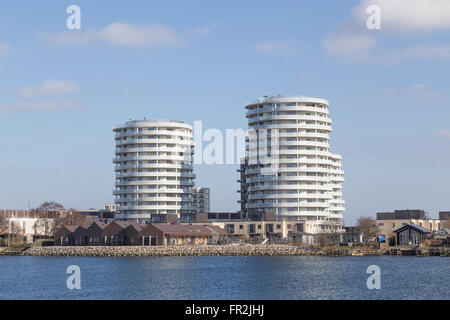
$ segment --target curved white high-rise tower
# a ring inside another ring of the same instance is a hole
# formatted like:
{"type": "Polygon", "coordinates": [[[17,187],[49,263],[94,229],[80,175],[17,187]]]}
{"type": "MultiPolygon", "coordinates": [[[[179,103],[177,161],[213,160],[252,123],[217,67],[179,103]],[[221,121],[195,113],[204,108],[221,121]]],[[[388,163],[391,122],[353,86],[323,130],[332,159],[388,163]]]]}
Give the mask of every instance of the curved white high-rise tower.
{"type": "Polygon", "coordinates": [[[246,199],[246,209],[250,217],[263,213],[274,213],[276,218],[280,220],[313,220],[323,227],[319,229],[326,232],[340,231],[342,226],[342,214],[345,209],[342,193],[343,174],[341,160],[341,156],[330,152],[329,135],[332,130],[328,104],[328,100],[298,96],[277,96],[271,97],[267,96],[245,105],[249,128],[255,134],[250,133],[248,148],[249,153],[248,164],[245,169],[246,199]],[[270,155],[269,161],[262,162],[258,158],[265,154],[270,155]]]}
{"type": "Polygon", "coordinates": [[[115,164],[116,180],[114,193],[119,219],[140,221],[165,222],[171,221],[168,217],[181,218],[194,212],[194,206],[192,197],[194,181],[193,167],[192,163],[193,149],[192,126],[179,121],[159,120],[130,120],[121,125],[114,128],[116,145],[115,156],[113,160],[115,164]]]}

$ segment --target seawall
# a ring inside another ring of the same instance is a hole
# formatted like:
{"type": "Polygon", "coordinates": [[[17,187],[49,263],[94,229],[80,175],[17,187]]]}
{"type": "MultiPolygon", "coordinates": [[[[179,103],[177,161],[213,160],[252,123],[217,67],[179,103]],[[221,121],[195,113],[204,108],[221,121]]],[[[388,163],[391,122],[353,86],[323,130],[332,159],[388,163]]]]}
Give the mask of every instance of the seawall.
{"type": "MultiPolygon", "coordinates": [[[[35,247],[30,248],[22,252],[21,255],[34,256],[91,256],[108,257],[131,256],[342,256],[351,255],[352,249],[322,249],[283,245],[203,245],[189,246],[184,246],[89,246],[35,247]]],[[[364,255],[382,255],[386,254],[386,250],[374,249],[363,250],[364,255]]]]}

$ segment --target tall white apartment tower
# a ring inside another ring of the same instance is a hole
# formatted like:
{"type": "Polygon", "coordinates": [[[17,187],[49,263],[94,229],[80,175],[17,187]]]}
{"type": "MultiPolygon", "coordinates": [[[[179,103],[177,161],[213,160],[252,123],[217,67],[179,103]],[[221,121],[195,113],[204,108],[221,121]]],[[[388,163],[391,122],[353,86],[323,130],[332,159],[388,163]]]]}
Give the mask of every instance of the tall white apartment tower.
{"type": "Polygon", "coordinates": [[[263,213],[273,213],[277,220],[299,220],[314,221],[319,227],[318,232],[338,232],[342,231],[344,204],[342,193],[343,176],[341,156],[330,152],[329,135],[332,130],[332,122],[329,116],[329,104],[327,100],[300,96],[266,96],[255,101],[245,104],[247,118],[250,132],[247,149],[249,157],[244,169],[244,175],[246,190],[240,190],[246,193],[246,208],[249,216],[254,218],[263,213]],[[258,158],[261,154],[270,156],[270,161],[261,162],[258,158]]]}
{"type": "Polygon", "coordinates": [[[192,126],[179,121],[165,120],[145,120],[131,120],[122,125],[114,127],[116,148],[114,161],[115,165],[116,179],[114,194],[118,213],[117,218],[121,220],[131,220],[141,222],[170,222],[180,219],[185,215],[193,214],[195,209],[192,196],[194,183],[193,164],[193,145],[192,126]]]}

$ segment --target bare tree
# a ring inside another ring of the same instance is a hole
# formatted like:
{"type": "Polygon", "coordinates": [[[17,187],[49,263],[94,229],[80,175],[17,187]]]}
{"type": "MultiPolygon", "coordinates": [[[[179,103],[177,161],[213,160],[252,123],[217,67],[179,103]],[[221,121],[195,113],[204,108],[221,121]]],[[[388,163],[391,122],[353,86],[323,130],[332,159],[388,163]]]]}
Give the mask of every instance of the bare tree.
{"type": "Polygon", "coordinates": [[[41,204],[40,207],[37,208],[32,211],[47,212],[56,212],[60,210],[64,210],[64,206],[61,204],[57,202],[52,201],[48,201],[41,204]]]}
{"type": "Polygon", "coordinates": [[[43,203],[37,208],[30,210],[37,219],[33,226],[34,232],[35,235],[39,235],[52,237],[57,228],[57,222],[64,218],[70,210],[65,210],[63,205],[57,202],[52,201],[48,201],[43,203]]]}
{"type": "Polygon", "coordinates": [[[53,229],[54,221],[56,219],[47,217],[45,215],[41,216],[40,215],[36,216],[37,220],[34,222],[33,227],[34,235],[38,236],[46,236],[50,237],[52,236],[54,231],[53,229]]]}
{"type": "Polygon", "coordinates": [[[10,224],[9,233],[11,238],[11,242],[10,245],[14,246],[18,244],[22,244],[23,242],[23,231],[19,223],[12,221],[14,222],[10,222],[10,224]]]}
{"type": "Polygon", "coordinates": [[[0,233],[1,231],[6,232],[8,230],[9,226],[9,220],[5,217],[0,216],[0,233]]]}
{"type": "Polygon", "coordinates": [[[328,235],[326,234],[321,233],[316,235],[316,243],[320,246],[327,246],[328,244],[328,235]]]}
{"type": "Polygon", "coordinates": [[[376,221],[369,217],[359,217],[357,221],[357,225],[360,229],[363,236],[364,243],[365,241],[366,243],[369,239],[377,236],[379,232],[379,229],[376,223],[376,221]]]}
{"type": "Polygon", "coordinates": [[[7,239],[9,231],[9,221],[6,217],[0,216],[0,236],[3,238],[0,238],[0,245],[7,245],[7,239]]]}
{"type": "Polygon", "coordinates": [[[63,214],[62,214],[55,218],[54,223],[52,226],[51,231],[51,235],[53,235],[56,230],[63,226],[68,225],[76,226],[83,225],[87,224],[87,216],[80,213],[77,210],[73,209],[69,209],[63,214]]]}

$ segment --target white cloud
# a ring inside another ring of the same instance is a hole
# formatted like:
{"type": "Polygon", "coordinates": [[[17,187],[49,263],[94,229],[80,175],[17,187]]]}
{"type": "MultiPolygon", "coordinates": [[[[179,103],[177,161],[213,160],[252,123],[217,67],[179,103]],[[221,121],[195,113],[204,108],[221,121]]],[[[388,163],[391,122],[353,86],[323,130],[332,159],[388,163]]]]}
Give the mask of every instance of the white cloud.
{"type": "Polygon", "coordinates": [[[410,33],[414,36],[418,32],[428,32],[439,30],[450,29],[450,0],[361,0],[359,4],[351,9],[351,17],[324,39],[322,46],[326,53],[342,60],[361,60],[382,63],[391,63],[398,62],[404,59],[450,59],[450,45],[418,45],[382,52],[372,52],[376,47],[377,37],[385,35],[397,35],[410,33]],[[369,15],[366,11],[368,6],[377,5],[381,11],[381,30],[367,30],[367,20],[369,15]]]}
{"type": "Polygon", "coordinates": [[[381,16],[382,30],[389,32],[406,32],[410,33],[420,31],[429,31],[450,28],[450,0],[362,0],[359,4],[351,10],[352,18],[365,26],[368,16],[366,9],[371,5],[375,5],[381,8],[381,16]]]}
{"type": "Polygon", "coordinates": [[[56,95],[62,95],[73,94],[78,92],[78,86],[76,82],[70,81],[46,80],[44,80],[41,84],[35,87],[24,87],[18,91],[18,96],[29,99],[41,96],[56,95]]]}
{"type": "Polygon", "coordinates": [[[271,53],[279,54],[290,55],[298,53],[300,49],[294,46],[294,40],[290,39],[291,40],[283,41],[267,41],[258,43],[253,46],[253,50],[256,52],[263,54],[273,54],[271,53]]]}
{"type": "Polygon", "coordinates": [[[44,35],[41,37],[58,45],[85,45],[100,42],[121,46],[138,47],[180,47],[186,45],[186,40],[177,34],[174,28],[161,25],[145,25],[141,26],[120,22],[115,22],[100,30],[90,29],[84,32],[75,31],[44,35]]]}

